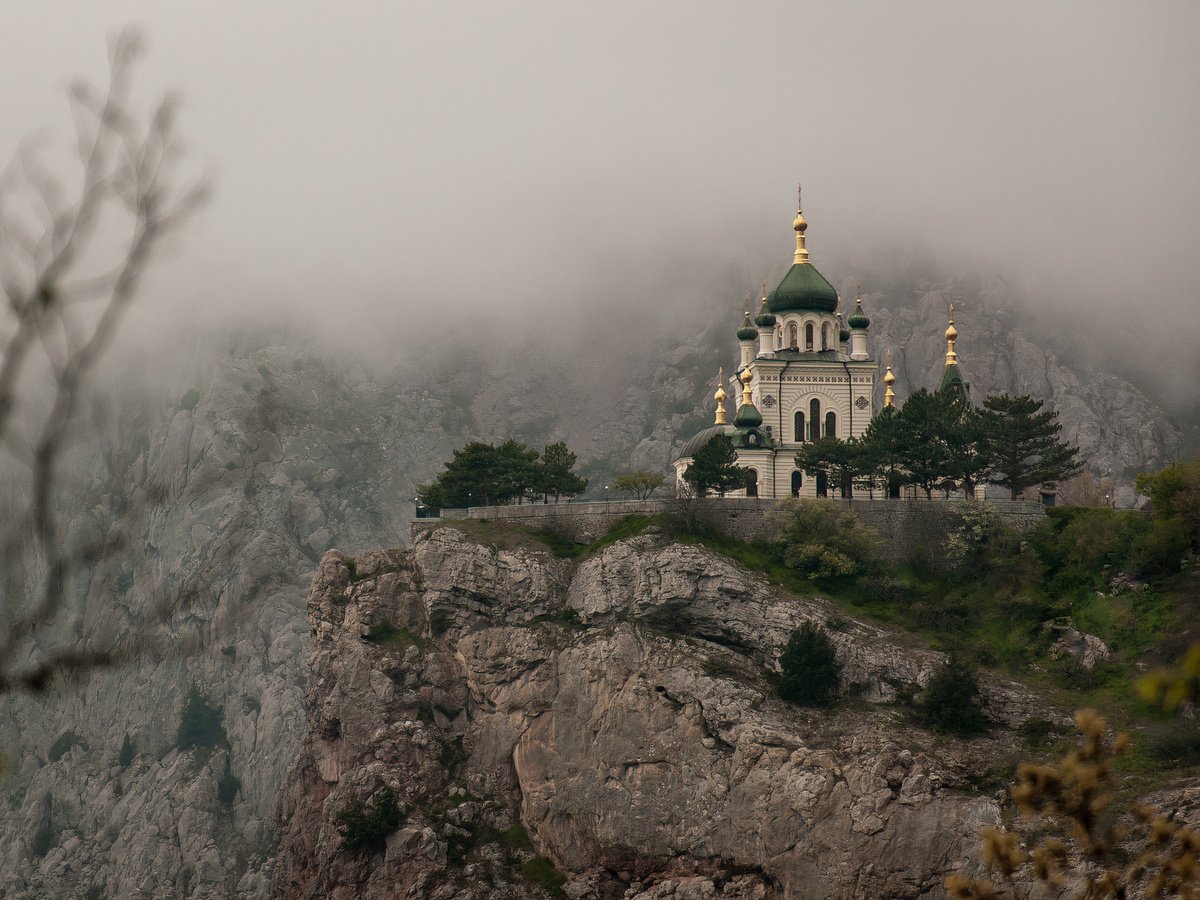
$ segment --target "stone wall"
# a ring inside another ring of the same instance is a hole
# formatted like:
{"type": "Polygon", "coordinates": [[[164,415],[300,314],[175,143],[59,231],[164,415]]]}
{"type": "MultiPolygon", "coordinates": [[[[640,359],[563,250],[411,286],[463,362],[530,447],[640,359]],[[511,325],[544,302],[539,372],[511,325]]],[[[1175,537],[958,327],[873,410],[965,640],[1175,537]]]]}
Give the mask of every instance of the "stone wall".
{"type": "MultiPolygon", "coordinates": [[[[442,518],[417,520],[413,524],[414,533],[453,518],[503,522],[539,529],[552,529],[581,542],[589,543],[603,536],[617,522],[627,516],[683,512],[688,504],[713,522],[720,532],[744,541],[768,540],[773,536],[769,514],[780,500],[736,498],[685,501],[667,498],[638,501],[600,501],[576,503],[510,505],[443,511],[442,518]]],[[[834,503],[851,508],[863,523],[879,531],[885,541],[888,558],[898,561],[920,553],[936,559],[943,550],[945,538],[957,519],[960,501],[833,499],[834,503]]],[[[1036,503],[1020,501],[987,501],[1013,529],[1027,531],[1045,518],[1045,509],[1036,503]]]]}

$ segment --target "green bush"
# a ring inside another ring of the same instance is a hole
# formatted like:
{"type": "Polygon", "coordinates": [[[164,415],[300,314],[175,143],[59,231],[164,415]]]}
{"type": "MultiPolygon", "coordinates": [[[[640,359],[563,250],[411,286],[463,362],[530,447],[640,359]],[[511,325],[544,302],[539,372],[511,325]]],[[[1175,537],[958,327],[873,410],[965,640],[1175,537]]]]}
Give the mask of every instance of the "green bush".
{"type": "Polygon", "coordinates": [[[220,708],[211,705],[195,686],[191,686],[181,716],[176,745],[182,750],[194,748],[228,747],[228,738],[222,722],[222,712],[220,708]]]}
{"type": "Polygon", "coordinates": [[[522,864],[522,872],[526,879],[532,883],[541,886],[556,897],[564,896],[562,888],[566,881],[565,876],[559,872],[552,862],[544,856],[536,856],[522,864]]]}
{"type": "Polygon", "coordinates": [[[876,531],[861,524],[853,512],[830,500],[806,499],[781,502],[772,515],[778,539],[784,550],[784,563],[809,577],[818,579],[841,578],[871,571],[877,566],[883,542],[876,531]]]}
{"type": "Polygon", "coordinates": [[[779,658],[781,673],[778,684],[778,693],[781,698],[801,705],[821,708],[830,706],[834,701],[841,669],[833,643],[821,627],[810,622],[805,622],[791,634],[788,642],[779,658]]]}
{"type": "Polygon", "coordinates": [[[963,736],[978,735],[987,729],[987,720],[982,710],[978,680],[970,666],[956,654],[951,653],[945,664],[935,673],[919,701],[919,709],[925,724],[933,730],[963,736]]]}
{"type": "Polygon", "coordinates": [[[135,748],[128,732],[126,732],[119,753],[118,761],[120,766],[126,769],[132,762],[135,755],[135,748]]]}
{"type": "Polygon", "coordinates": [[[383,849],[388,836],[399,828],[402,819],[395,792],[379,783],[376,788],[366,801],[356,797],[352,799],[335,814],[334,821],[345,849],[352,851],[364,850],[374,852],[383,849]]]}

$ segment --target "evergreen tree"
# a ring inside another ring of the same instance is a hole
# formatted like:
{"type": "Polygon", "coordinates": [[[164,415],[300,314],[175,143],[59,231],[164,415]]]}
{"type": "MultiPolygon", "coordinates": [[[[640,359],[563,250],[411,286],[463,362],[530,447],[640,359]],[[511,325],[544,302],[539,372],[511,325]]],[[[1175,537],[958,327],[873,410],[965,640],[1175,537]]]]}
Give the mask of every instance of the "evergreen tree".
{"type": "Polygon", "coordinates": [[[498,446],[476,441],[454,451],[452,458],[433,483],[418,487],[418,497],[424,505],[440,508],[460,508],[475,505],[489,505],[503,503],[522,495],[535,484],[538,476],[538,452],[520,442],[509,440],[498,446]]]}
{"type": "Polygon", "coordinates": [[[969,401],[963,392],[940,391],[939,395],[947,402],[947,414],[944,435],[949,465],[944,475],[960,482],[965,497],[973,497],[977,486],[985,479],[992,466],[992,456],[983,413],[969,401]]]}
{"type": "Polygon", "coordinates": [[[544,497],[553,494],[557,502],[561,495],[573,495],[581,493],[587,487],[587,480],[574,474],[573,470],[577,459],[576,454],[570,450],[564,442],[553,442],[544,448],[539,466],[538,488],[544,497]]]}
{"type": "Polygon", "coordinates": [[[944,396],[921,389],[910,395],[896,417],[896,450],[904,482],[916,485],[925,491],[927,499],[931,499],[933,487],[948,475],[951,465],[950,453],[946,438],[950,420],[949,405],[944,396]]]}
{"type": "Polygon", "coordinates": [[[813,477],[823,472],[829,485],[839,487],[843,496],[852,496],[852,485],[870,474],[874,461],[867,446],[856,439],[843,440],[835,437],[826,437],[804,444],[795,456],[796,466],[813,477]]]}
{"type": "Polygon", "coordinates": [[[778,685],[778,692],[781,698],[806,706],[817,707],[828,707],[833,703],[841,670],[832,641],[821,627],[810,622],[806,622],[791,633],[788,643],[779,658],[781,673],[778,685]]]}
{"type": "Polygon", "coordinates": [[[726,491],[739,489],[746,486],[749,476],[749,470],[737,465],[737,454],[730,437],[721,433],[713,437],[698,450],[683,474],[683,478],[693,486],[701,496],[713,491],[723,497],[726,491]]]}
{"type": "Polygon", "coordinates": [[[992,459],[992,471],[988,481],[1008,488],[1014,501],[1025,487],[1069,478],[1083,469],[1077,457],[1078,449],[1057,439],[1061,429],[1052,410],[1042,410],[1043,402],[1027,395],[1011,397],[1006,393],[998,396],[989,396],[984,400],[983,427],[987,436],[988,451],[992,459]]]}
{"type": "Polygon", "coordinates": [[[869,423],[860,441],[861,464],[865,479],[881,478],[884,483],[884,489],[890,494],[903,483],[900,447],[901,434],[897,410],[893,407],[884,407],[869,423]]]}

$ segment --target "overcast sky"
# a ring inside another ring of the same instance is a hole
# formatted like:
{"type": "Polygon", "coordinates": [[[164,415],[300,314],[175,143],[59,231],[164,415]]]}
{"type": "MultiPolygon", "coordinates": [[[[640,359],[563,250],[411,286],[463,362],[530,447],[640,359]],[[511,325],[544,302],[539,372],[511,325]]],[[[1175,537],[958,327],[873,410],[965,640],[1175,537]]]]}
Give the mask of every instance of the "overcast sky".
{"type": "Polygon", "coordinates": [[[681,271],[679,290],[704,292],[717,272],[750,282],[779,278],[789,262],[795,181],[803,180],[813,260],[833,281],[909,244],[1031,286],[1044,302],[1086,311],[1089,328],[1126,328],[1128,308],[1162,325],[1163,346],[1196,365],[1199,327],[1194,246],[1200,233],[1199,3],[808,3],[330,2],[1,0],[5,50],[0,56],[0,157],[7,159],[22,138],[50,126],[67,135],[65,88],[71,76],[103,77],[106,37],[125,22],[141,25],[150,45],[139,79],[147,94],[178,88],[185,101],[180,130],[213,176],[214,198],[155,279],[148,304],[177,318],[205,308],[217,319],[244,308],[292,308],[300,316],[377,316],[380,327],[402,331],[412,309],[452,311],[482,305],[514,314],[611,294],[635,304],[657,304],[633,271],[681,271]]]}

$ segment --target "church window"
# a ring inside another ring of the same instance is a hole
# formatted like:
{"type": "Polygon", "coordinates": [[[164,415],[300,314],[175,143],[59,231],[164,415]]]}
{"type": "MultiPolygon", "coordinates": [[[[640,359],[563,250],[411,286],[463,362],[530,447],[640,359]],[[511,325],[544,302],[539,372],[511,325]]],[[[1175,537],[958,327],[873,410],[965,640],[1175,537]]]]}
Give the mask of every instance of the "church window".
{"type": "Polygon", "coordinates": [[[746,497],[758,497],[758,472],[754,469],[749,469],[746,484],[746,497]]]}
{"type": "Polygon", "coordinates": [[[806,350],[810,351],[814,349],[814,328],[812,322],[805,325],[805,342],[806,350]]]}
{"type": "Polygon", "coordinates": [[[796,411],[794,417],[794,440],[798,442],[802,442],[806,439],[805,430],[805,417],[803,411],[796,411]]]}
{"type": "Polygon", "coordinates": [[[826,350],[831,349],[830,342],[830,329],[827,323],[822,326],[822,345],[821,349],[826,350]]]}
{"type": "Polygon", "coordinates": [[[810,440],[817,441],[821,436],[820,403],[817,398],[812,398],[810,405],[810,440]]]}
{"type": "Polygon", "coordinates": [[[797,497],[799,496],[802,483],[802,473],[798,470],[794,470],[791,475],[791,492],[793,497],[797,497]]]}
{"type": "Polygon", "coordinates": [[[836,420],[836,416],[834,412],[827,412],[825,420],[825,427],[824,432],[827,437],[836,437],[837,433],[836,420]]]}
{"type": "Polygon", "coordinates": [[[789,324],[789,345],[791,349],[798,349],[798,329],[796,323],[789,324]]]}

